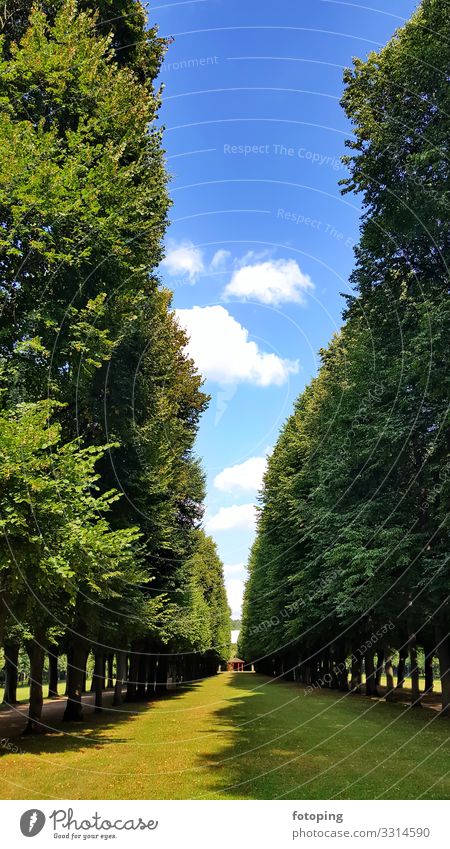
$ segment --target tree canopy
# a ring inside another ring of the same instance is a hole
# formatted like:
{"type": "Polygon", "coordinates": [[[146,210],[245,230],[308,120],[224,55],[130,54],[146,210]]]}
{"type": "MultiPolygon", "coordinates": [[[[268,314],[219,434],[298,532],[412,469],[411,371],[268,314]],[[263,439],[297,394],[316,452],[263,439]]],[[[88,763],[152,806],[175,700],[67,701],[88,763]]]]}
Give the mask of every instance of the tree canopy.
{"type": "MultiPolygon", "coordinates": [[[[6,450],[2,461],[0,505],[4,535],[0,564],[1,615],[4,640],[21,639],[29,648],[32,680],[30,731],[39,728],[44,650],[68,653],[68,719],[79,719],[87,653],[94,651],[98,686],[106,658],[117,655],[117,701],[122,699],[122,681],[128,681],[128,699],[148,695],[170,675],[178,679],[212,673],[229,652],[230,626],[221,565],[212,541],[201,531],[205,478],[194,446],[200,418],[208,403],[200,375],[185,351],[187,340],[172,311],[170,293],[162,288],[155,270],[162,259],[169,204],[161,129],[156,124],[161,95],[154,84],[167,43],[147,24],[145,9],[137,0],[5,2],[1,18],[0,127],[4,142],[0,150],[0,300],[1,428],[6,450]]],[[[96,691],[97,707],[101,708],[101,685],[96,691]]]]}
{"type": "Polygon", "coordinates": [[[349,177],[343,181],[343,191],[361,193],[363,201],[361,233],[352,280],[355,293],[348,297],[342,329],[321,354],[321,371],[301,395],[283,429],[268,464],[261,501],[258,536],[250,558],[250,574],[245,594],[240,651],[268,671],[300,676],[309,683],[327,676],[328,685],[347,687],[346,659],[352,657],[352,689],[361,688],[361,663],[364,658],[368,692],[377,693],[374,654],[385,660],[389,697],[393,697],[392,652],[398,650],[403,661],[409,652],[413,673],[413,703],[418,704],[417,646],[423,648],[428,666],[436,653],[440,661],[444,712],[450,711],[449,570],[448,560],[449,432],[448,404],[449,392],[449,198],[448,141],[450,136],[447,71],[450,59],[448,7],[439,0],[425,0],[411,19],[380,52],[374,52],[345,72],[344,108],[353,125],[355,139],[347,141],[349,177]],[[344,680],[337,673],[345,667],[344,680]]]}

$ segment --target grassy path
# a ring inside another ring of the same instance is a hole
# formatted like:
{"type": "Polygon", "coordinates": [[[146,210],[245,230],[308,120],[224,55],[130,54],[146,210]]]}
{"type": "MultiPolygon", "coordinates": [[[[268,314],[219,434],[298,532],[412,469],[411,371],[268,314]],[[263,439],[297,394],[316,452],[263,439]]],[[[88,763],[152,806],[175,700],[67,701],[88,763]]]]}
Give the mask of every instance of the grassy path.
{"type": "MultiPolygon", "coordinates": [[[[17,698],[19,704],[27,704],[29,700],[30,688],[26,685],[17,687],[17,698]]],[[[60,696],[64,695],[66,687],[65,681],[58,681],[58,692],[60,696]]],[[[439,679],[434,680],[434,691],[437,695],[441,693],[441,684],[439,679]]],[[[4,692],[4,688],[0,687],[0,711],[5,708],[2,704],[4,692]]],[[[406,677],[404,686],[407,688],[411,688],[411,679],[406,677]]],[[[382,686],[386,686],[386,676],[382,674],[380,682],[382,686]]],[[[420,685],[422,692],[424,689],[424,679],[420,678],[420,685]]],[[[88,679],[86,688],[89,692],[91,683],[91,679],[88,679]]],[[[44,694],[46,694],[48,688],[46,684],[44,687],[44,694]]],[[[365,677],[363,674],[362,680],[364,683],[365,677]]]]}
{"type": "Polygon", "coordinates": [[[82,725],[55,726],[55,731],[38,738],[21,737],[11,740],[22,748],[19,754],[0,747],[0,798],[161,798],[300,798],[418,798],[450,798],[450,722],[429,709],[413,710],[360,697],[338,696],[331,692],[317,692],[307,695],[296,685],[249,674],[222,674],[185,690],[179,690],[148,705],[138,705],[89,717],[82,725]]]}

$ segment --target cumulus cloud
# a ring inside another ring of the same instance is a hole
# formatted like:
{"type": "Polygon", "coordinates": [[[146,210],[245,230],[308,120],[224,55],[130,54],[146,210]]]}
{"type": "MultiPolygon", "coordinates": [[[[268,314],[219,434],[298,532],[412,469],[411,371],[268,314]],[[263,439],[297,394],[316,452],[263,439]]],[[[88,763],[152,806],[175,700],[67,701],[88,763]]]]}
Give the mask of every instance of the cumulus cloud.
{"type": "Polygon", "coordinates": [[[214,486],[218,489],[224,492],[247,491],[256,491],[261,488],[263,477],[267,463],[267,456],[251,457],[242,463],[227,467],[220,472],[214,479],[214,486]]]}
{"type": "Polygon", "coordinates": [[[255,530],[257,512],[254,503],[248,503],[241,505],[233,505],[229,507],[221,507],[217,513],[207,519],[206,528],[208,532],[218,531],[239,530],[255,530]]]}
{"type": "Polygon", "coordinates": [[[225,298],[232,297],[243,299],[252,299],[268,305],[278,305],[284,302],[291,302],[304,303],[306,293],[315,287],[309,275],[303,273],[295,259],[279,259],[244,265],[235,270],[230,281],[225,288],[223,294],[225,298]]]}
{"type": "Polygon", "coordinates": [[[269,249],[259,250],[260,251],[251,250],[247,251],[242,257],[236,258],[234,260],[234,264],[235,268],[240,268],[247,265],[256,263],[271,257],[273,252],[269,249]]]}
{"type": "Polygon", "coordinates": [[[199,370],[205,377],[222,384],[230,384],[246,382],[260,386],[281,385],[285,383],[289,375],[298,372],[298,362],[284,359],[275,354],[261,351],[256,343],[248,339],[249,333],[223,306],[200,307],[196,306],[190,309],[181,309],[176,311],[179,322],[190,338],[187,347],[188,353],[194,360],[199,370]]]}
{"type": "Polygon", "coordinates": [[[223,269],[226,265],[231,256],[230,252],[226,250],[221,249],[216,251],[211,261],[210,266],[210,270],[219,270],[223,269]]]}
{"type": "Polygon", "coordinates": [[[188,278],[191,283],[194,283],[198,275],[204,271],[203,252],[190,241],[186,240],[178,243],[173,241],[169,242],[166,255],[160,266],[165,269],[170,276],[183,276],[188,278]]]}
{"type": "Polygon", "coordinates": [[[232,613],[232,618],[239,619],[241,618],[242,607],[244,588],[244,581],[237,579],[231,579],[226,582],[226,588],[229,606],[231,607],[232,613]]]}
{"type": "Polygon", "coordinates": [[[245,563],[232,564],[234,565],[224,564],[224,574],[227,579],[234,575],[243,575],[245,568],[245,563]]]}

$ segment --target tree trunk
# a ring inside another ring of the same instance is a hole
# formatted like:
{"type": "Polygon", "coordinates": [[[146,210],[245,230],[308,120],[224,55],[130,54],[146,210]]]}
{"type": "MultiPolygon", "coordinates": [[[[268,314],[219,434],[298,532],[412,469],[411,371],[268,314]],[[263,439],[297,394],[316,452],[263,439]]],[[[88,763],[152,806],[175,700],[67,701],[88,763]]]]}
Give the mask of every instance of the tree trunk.
{"type": "Polygon", "coordinates": [[[43,645],[45,634],[39,633],[28,647],[28,653],[30,661],[30,698],[28,716],[28,721],[25,733],[29,734],[36,733],[41,733],[44,729],[41,722],[43,701],[43,693],[42,682],[45,651],[43,645]]]}
{"type": "MultiPolygon", "coordinates": [[[[4,646],[4,641],[6,625],[8,617],[10,614],[9,608],[10,600],[10,593],[4,589],[0,587],[0,646],[4,646]]],[[[4,580],[7,581],[8,573],[5,569],[4,576],[5,576],[4,580]]]]}
{"type": "Polygon", "coordinates": [[[348,692],[349,688],[348,681],[348,671],[347,667],[346,662],[343,662],[343,666],[341,666],[338,674],[339,680],[339,690],[342,692],[348,692]]]}
{"type": "Polygon", "coordinates": [[[386,684],[387,686],[385,698],[389,702],[395,701],[394,682],[394,678],[392,662],[392,651],[390,647],[386,647],[384,653],[384,664],[386,679],[386,684]]]}
{"type": "Polygon", "coordinates": [[[139,654],[132,649],[130,653],[129,672],[127,686],[126,701],[131,702],[136,701],[137,685],[139,674],[139,654]]]}
{"type": "Polygon", "coordinates": [[[114,655],[110,653],[107,657],[107,681],[106,685],[108,689],[112,689],[114,687],[113,672],[113,665],[114,655]]]}
{"type": "Polygon", "coordinates": [[[126,676],[126,656],[124,650],[118,650],[116,653],[116,678],[114,690],[113,705],[120,705],[123,701],[123,693],[122,691],[124,680],[126,676]]]}
{"type": "Polygon", "coordinates": [[[49,671],[48,698],[58,697],[58,657],[57,650],[55,647],[54,651],[48,651],[49,671]]]}
{"type": "Polygon", "coordinates": [[[435,625],[436,647],[436,652],[438,656],[440,669],[440,675],[442,691],[442,715],[446,716],[450,716],[450,640],[448,631],[448,627],[443,626],[440,622],[435,625]]]}
{"type": "MultiPolygon", "coordinates": [[[[151,656],[148,663],[147,678],[146,696],[147,700],[153,697],[156,687],[156,658],[153,656],[151,656]]],[[[190,665],[188,666],[189,672],[189,679],[191,674],[191,669],[190,665]]]]}
{"type": "MultiPolygon", "coordinates": [[[[158,662],[157,673],[157,693],[162,694],[167,688],[168,666],[168,661],[167,656],[160,655],[158,662]]],[[[199,669],[199,677],[201,673],[199,669]]]]}
{"type": "Polygon", "coordinates": [[[434,685],[433,663],[433,659],[434,655],[432,650],[425,648],[425,693],[432,693],[434,685]]]}
{"type": "Polygon", "coordinates": [[[399,661],[397,673],[397,679],[396,688],[398,689],[403,688],[405,679],[405,662],[408,655],[408,649],[404,646],[399,652],[399,661]]]}
{"type": "Polygon", "coordinates": [[[361,659],[355,657],[352,661],[351,670],[351,674],[350,691],[355,694],[361,693],[361,659]]]}
{"type": "Polygon", "coordinates": [[[105,680],[104,677],[104,656],[102,648],[95,651],[95,659],[94,666],[93,681],[95,696],[95,713],[99,713],[102,712],[103,702],[103,692],[105,680]]]}
{"type": "Polygon", "coordinates": [[[325,656],[324,662],[325,676],[326,686],[331,690],[333,682],[332,665],[331,658],[329,651],[325,656]]]}
{"type": "Polygon", "coordinates": [[[148,663],[148,657],[144,654],[139,655],[138,672],[138,681],[136,691],[136,696],[138,700],[145,700],[146,696],[147,671],[148,663]]]}
{"type": "MultiPolygon", "coordinates": [[[[95,693],[95,685],[96,681],[95,674],[95,652],[94,654],[94,669],[90,685],[90,691],[91,693],[95,693]]],[[[83,691],[86,692],[86,673],[87,675],[86,671],[84,674],[84,678],[83,691]]]]}
{"type": "Polygon", "coordinates": [[[83,640],[78,638],[74,640],[69,663],[69,656],[68,656],[67,679],[67,703],[63,718],[63,721],[82,721],[82,701],[83,683],[87,657],[85,644],[83,640]]]}
{"type": "MultiPolygon", "coordinates": [[[[90,653],[90,648],[85,648],[85,655],[83,663],[82,684],[82,693],[88,693],[87,684],[87,665],[90,653]]],[[[92,687],[92,680],[91,685],[92,687]]]]}
{"type": "Polygon", "coordinates": [[[410,640],[409,646],[409,650],[411,665],[411,680],[412,684],[411,697],[411,707],[421,707],[420,681],[419,680],[419,671],[417,663],[417,648],[416,637],[410,640]]]}
{"type": "Polygon", "coordinates": [[[15,643],[5,645],[4,649],[5,659],[5,686],[3,702],[7,704],[13,705],[17,703],[18,664],[19,644],[15,643]]]}
{"type": "Polygon", "coordinates": [[[337,680],[339,692],[348,692],[348,673],[346,661],[346,649],[344,641],[341,641],[335,645],[335,655],[334,659],[335,673],[337,680]]]}
{"type": "Polygon", "coordinates": [[[376,683],[377,687],[380,686],[383,668],[384,658],[384,654],[383,650],[378,650],[376,657],[376,683]]]}
{"type": "Polygon", "coordinates": [[[69,670],[69,666],[71,665],[73,657],[73,650],[72,646],[68,646],[66,654],[67,662],[66,672],[65,685],[65,690],[64,695],[68,697],[68,688],[69,670]]]}
{"type": "Polygon", "coordinates": [[[373,653],[370,649],[365,655],[364,660],[366,679],[366,696],[379,696],[376,680],[376,672],[374,662],[374,657],[373,653]]]}
{"type": "MultiPolygon", "coordinates": [[[[333,689],[337,690],[339,686],[339,681],[338,676],[336,670],[336,648],[333,644],[329,649],[330,665],[330,674],[331,678],[330,687],[333,689]]],[[[296,677],[296,660],[294,654],[292,654],[292,661],[291,665],[293,666],[293,681],[296,677]]]]}

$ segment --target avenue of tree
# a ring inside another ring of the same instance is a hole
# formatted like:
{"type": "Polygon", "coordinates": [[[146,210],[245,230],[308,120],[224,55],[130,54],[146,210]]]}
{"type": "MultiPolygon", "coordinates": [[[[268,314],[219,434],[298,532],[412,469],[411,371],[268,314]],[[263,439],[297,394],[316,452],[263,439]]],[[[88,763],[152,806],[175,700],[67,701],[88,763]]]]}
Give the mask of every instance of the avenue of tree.
{"type": "Polygon", "coordinates": [[[221,564],[214,543],[201,529],[205,477],[193,449],[199,421],[208,401],[193,362],[185,355],[186,337],[174,319],[169,292],[161,288],[154,270],[161,260],[169,204],[160,130],[155,125],[161,95],[154,84],[166,47],[154,28],[147,29],[145,9],[135,0],[58,0],[33,4],[27,0],[6,0],[1,9],[0,110],[0,264],[1,268],[0,373],[0,531],[0,642],[6,661],[5,700],[15,702],[18,649],[25,648],[30,658],[31,692],[28,731],[40,730],[44,659],[49,668],[49,695],[57,693],[58,655],[67,655],[67,719],[82,719],[81,703],[88,655],[94,653],[96,706],[101,709],[105,672],[116,679],[115,703],[123,699],[122,682],[127,682],[126,699],[147,698],[169,678],[185,681],[212,674],[229,654],[230,620],[221,564]]]}
{"type": "Polygon", "coordinates": [[[425,691],[433,689],[433,662],[439,662],[443,714],[450,714],[450,570],[448,561],[450,474],[449,384],[450,138],[450,17],[446,0],[424,0],[417,11],[384,48],[346,71],[343,106],[355,133],[347,143],[349,176],[342,190],[362,195],[363,211],[351,296],[347,296],[342,328],[322,352],[320,372],[299,397],[270,457],[262,491],[257,538],[251,553],[238,651],[260,671],[343,690],[360,691],[365,672],[367,694],[378,695],[381,668],[386,672],[388,700],[395,698],[395,687],[402,685],[406,658],[411,668],[412,704],[420,705],[418,652],[425,666],[425,691]],[[394,680],[392,659],[395,653],[399,676],[394,680]]]}

